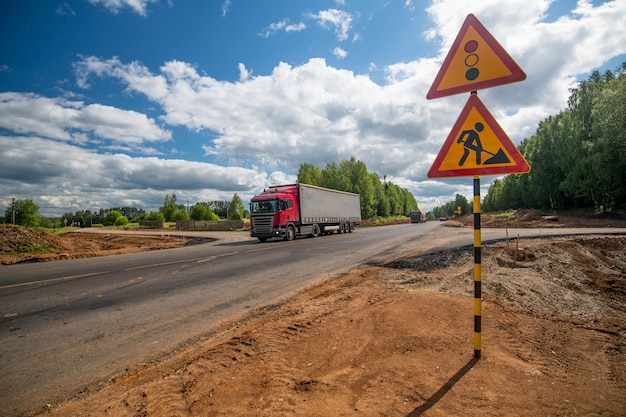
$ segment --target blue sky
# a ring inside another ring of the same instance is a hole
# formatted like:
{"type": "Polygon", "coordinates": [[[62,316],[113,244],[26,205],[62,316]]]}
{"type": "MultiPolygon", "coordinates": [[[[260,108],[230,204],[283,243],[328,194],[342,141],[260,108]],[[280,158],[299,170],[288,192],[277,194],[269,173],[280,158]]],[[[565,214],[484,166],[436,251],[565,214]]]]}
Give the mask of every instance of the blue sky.
{"type": "MultiPolygon", "coordinates": [[[[626,58],[626,1],[505,0],[291,1],[98,0],[48,1],[21,0],[0,5],[0,205],[3,212],[13,198],[34,200],[44,215],[58,215],[70,211],[126,206],[157,210],[167,194],[176,194],[179,203],[230,199],[237,192],[245,201],[269,185],[294,182],[301,162],[321,166],[353,157],[365,162],[368,169],[411,191],[424,210],[446,203],[460,193],[471,199],[472,178],[436,180],[425,176],[463,107],[467,94],[426,101],[426,95],[467,14],[473,13],[528,75],[526,81],[479,91],[482,100],[516,145],[534,133],[540,121],[564,108],[571,88],[594,70],[615,70],[626,58]]],[[[492,176],[483,179],[483,197],[492,176]]]]}

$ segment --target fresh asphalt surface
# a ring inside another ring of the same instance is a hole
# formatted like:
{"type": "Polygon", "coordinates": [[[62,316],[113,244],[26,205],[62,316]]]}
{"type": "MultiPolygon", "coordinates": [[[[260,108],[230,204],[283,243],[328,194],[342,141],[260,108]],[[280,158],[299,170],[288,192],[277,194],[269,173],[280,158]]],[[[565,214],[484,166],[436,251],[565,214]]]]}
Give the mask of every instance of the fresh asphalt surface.
{"type": "MultiPolygon", "coordinates": [[[[261,243],[244,232],[209,232],[179,233],[217,238],[210,243],[173,249],[125,255],[6,266],[0,266],[0,366],[2,373],[0,384],[0,416],[16,416],[31,413],[125,371],[163,357],[190,342],[215,333],[225,321],[240,318],[253,310],[285,299],[295,291],[363,265],[380,263],[394,258],[473,244],[474,232],[471,228],[442,227],[441,222],[356,229],[354,233],[301,239],[290,242],[275,240],[261,243]]],[[[509,229],[509,238],[550,235],[626,233],[625,229],[509,229]]],[[[504,238],[508,232],[503,229],[482,229],[482,243],[504,238]]]]}

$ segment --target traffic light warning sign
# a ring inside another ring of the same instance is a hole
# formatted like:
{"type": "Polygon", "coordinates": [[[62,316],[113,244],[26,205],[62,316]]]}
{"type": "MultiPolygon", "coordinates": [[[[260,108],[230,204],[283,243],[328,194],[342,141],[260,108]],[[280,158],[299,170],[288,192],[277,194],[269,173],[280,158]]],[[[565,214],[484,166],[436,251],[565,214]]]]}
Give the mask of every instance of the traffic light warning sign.
{"type": "Polygon", "coordinates": [[[427,99],[432,99],[525,80],[526,75],[499,43],[487,30],[473,14],[469,14],[466,18],[427,95],[427,99]]]}
{"type": "Polygon", "coordinates": [[[513,143],[484,105],[477,95],[472,93],[428,173],[429,178],[455,177],[518,173],[526,173],[530,171],[530,167],[513,143]]]}

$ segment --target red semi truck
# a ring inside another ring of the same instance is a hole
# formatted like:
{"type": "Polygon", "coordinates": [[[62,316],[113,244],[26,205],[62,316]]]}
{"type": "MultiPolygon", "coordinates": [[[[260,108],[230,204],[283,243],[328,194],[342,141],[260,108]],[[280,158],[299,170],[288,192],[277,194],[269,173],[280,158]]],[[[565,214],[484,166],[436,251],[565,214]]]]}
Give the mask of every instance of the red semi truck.
{"type": "Polygon", "coordinates": [[[361,221],[359,195],[305,184],[292,184],[290,185],[273,186],[264,190],[263,193],[252,198],[250,203],[251,237],[257,237],[261,242],[265,242],[268,238],[276,237],[291,240],[298,236],[308,236],[313,237],[335,233],[353,233],[356,224],[361,221]]]}
{"type": "Polygon", "coordinates": [[[411,211],[409,216],[410,216],[411,223],[424,223],[426,220],[426,213],[423,211],[418,209],[418,210],[411,211]]]}

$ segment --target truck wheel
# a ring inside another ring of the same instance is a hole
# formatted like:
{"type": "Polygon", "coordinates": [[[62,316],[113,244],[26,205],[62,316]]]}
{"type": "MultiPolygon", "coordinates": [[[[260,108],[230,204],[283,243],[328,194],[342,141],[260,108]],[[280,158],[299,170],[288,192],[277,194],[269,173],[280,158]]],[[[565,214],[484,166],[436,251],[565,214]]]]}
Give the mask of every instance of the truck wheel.
{"type": "Polygon", "coordinates": [[[285,237],[284,239],[287,241],[291,241],[294,240],[295,236],[295,230],[292,226],[289,226],[286,228],[285,237]]]}
{"type": "Polygon", "coordinates": [[[312,228],[312,237],[316,237],[320,235],[320,228],[318,224],[314,224],[312,228]]]}
{"type": "Polygon", "coordinates": [[[349,224],[348,227],[348,232],[351,233],[354,231],[354,224],[349,224]]]}

